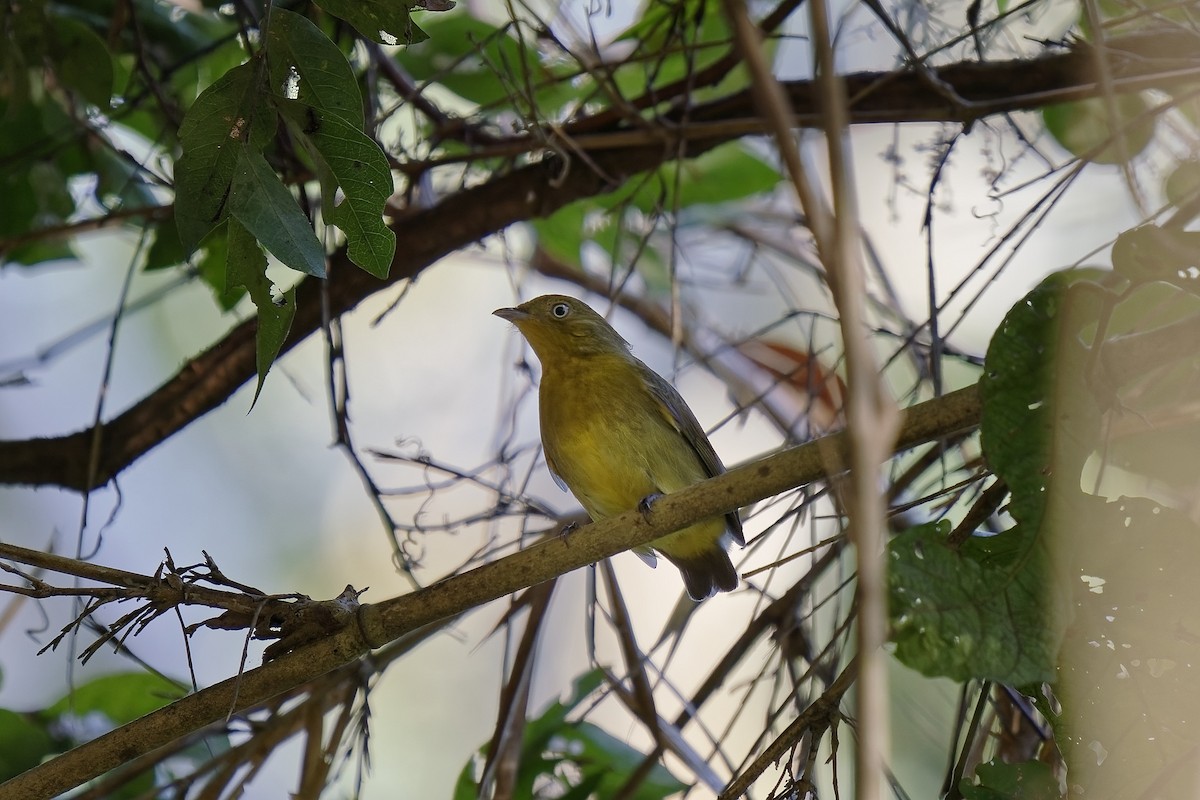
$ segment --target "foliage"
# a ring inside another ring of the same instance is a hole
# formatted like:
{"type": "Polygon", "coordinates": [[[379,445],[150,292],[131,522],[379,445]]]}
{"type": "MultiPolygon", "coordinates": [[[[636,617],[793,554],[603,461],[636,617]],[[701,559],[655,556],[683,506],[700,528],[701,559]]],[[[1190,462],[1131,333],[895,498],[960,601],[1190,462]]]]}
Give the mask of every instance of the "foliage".
{"type": "MultiPolygon", "coordinates": [[[[6,780],[61,752],[164,706],[186,693],[186,688],[162,677],[142,672],[127,672],[103,676],[75,687],[73,691],[40,711],[22,713],[0,708],[0,781],[6,780]]],[[[176,769],[190,772],[216,753],[228,747],[226,736],[209,736],[181,753],[176,769]]],[[[146,774],[106,796],[117,798],[137,797],[154,786],[154,776],[146,774]]]]}
{"type": "MultiPolygon", "coordinates": [[[[525,729],[519,762],[520,770],[514,782],[514,796],[529,797],[552,794],[557,797],[614,796],[646,756],[593,724],[569,718],[606,680],[602,669],[575,678],[573,690],[567,700],[553,703],[538,717],[530,721],[525,729]]],[[[654,800],[667,797],[688,788],[661,765],[655,765],[647,779],[631,795],[639,800],[654,800]]],[[[470,800],[477,797],[479,780],[475,777],[475,760],[464,766],[456,788],[455,800],[470,800]]]]}

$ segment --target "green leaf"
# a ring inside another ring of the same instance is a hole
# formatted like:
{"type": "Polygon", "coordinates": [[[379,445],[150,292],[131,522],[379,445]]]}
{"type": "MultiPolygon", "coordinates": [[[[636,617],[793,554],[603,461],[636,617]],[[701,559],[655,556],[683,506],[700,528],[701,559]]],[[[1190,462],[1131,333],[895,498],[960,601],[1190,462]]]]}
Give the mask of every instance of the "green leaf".
{"type": "Polygon", "coordinates": [[[960,784],[960,791],[964,800],[1058,800],[1061,796],[1058,781],[1049,765],[1033,760],[1010,765],[994,759],[975,768],[976,784],[965,777],[960,784]]]}
{"type": "Polygon", "coordinates": [[[380,44],[412,44],[427,39],[428,35],[411,20],[407,0],[316,0],[318,5],[330,14],[346,21],[366,37],[380,44]]]}
{"type": "Polygon", "coordinates": [[[274,135],[277,125],[276,113],[264,100],[266,96],[263,74],[257,63],[251,62],[230,70],[199,96],[187,113],[180,127],[179,136],[183,152],[175,165],[176,202],[175,215],[181,241],[186,251],[191,253],[203,237],[228,215],[234,177],[243,163],[242,152],[252,148],[259,149],[274,135]]]}
{"type": "Polygon", "coordinates": [[[102,714],[116,726],[127,723],[166,705],[186,695],[189,690],[182,684],[147,672],[125,672],[100,677],[80,686],[47,709],[49,716],[56,717],[69,713],[80,716],[94,712],[102,714]]]}
{"type": "Polygon", "coordinates": [[[1007,509],[1018,525],[995,536],[971,536],[956,552],[945,541],[945,531],[926,525],[908,531],[891,542],[891,607],[898,659],[928,675],[944,675],[959,680],[986,678],[1019,685],[1051,679],[1068,607],[1067,583],[1079,576],[1060,576],[1061,565],[1049,555],[1053,541],[1079,522],[1079,481],[1090,449],[1079,446],[1098,425],[1095,404],[1083,393],[1084,355],[1078,334],[1096,319],[1101,291],[1068,291],[1097,273],[1080,270],[1051,275],[1012,308],[989,344],[981,386],[982,401],[981,442],[990,468],[1006,483],[1013,496],[1007,509]]]}
{"type": "Polygon", "coordinates": [[[1200,195],[1200,160],[1185,160],[1176,164],[1166,179],[1164,187],[1166,196],[1170,203],[1180,205],[1189,201],[1200,195]]]}
{"type": "MultiPolygon", "coordinates": [[[[122,51],[139,53],[141,58],[167,59],[173,56],[179,60],[170,62],[174,64],[210,55],[215,43],[229,40],[239,29],[232,16],[193,11],[186,6],[154,0],[131,0],[129,13],[137,18],[137,32],[131,24],[116,32],[114,48],[117,53],[122,51]]],[[[111,26],[115,11],[113,0],[69,0],[71,1],[46,3],[53,15],[51,25],[57,25],[65,18],[78,19],[94,31],[105,32],[111,26]]]]}
{"type": "Polygon", "coordinates": [[[376,142],[364,133],[361,99],[352,71],[341,52],[306,18],[275,8],[268,34],[268,60],[276,105],[289,123],[289,128],[308,154],[321,181],[324,220],[340,228],[347,237],[349,259],[378,278],[387,276],[395,250],[395,235],[383,222],[382,215],[393,184],[388,162],[376,142]]]}
{"type": "Polygon", "coordinates": [[[1149,105],[1139,94],[1124,94],[1112,98],[1116,114],[1115,122],[1110,119],[1108,102],[1102,97],[1044,107],[1042,111],[1043,119],[1049,131],[1060,144],[1072,154],[1101,164],[1119,164],[1140,154],[1152,140],[1155,128],[1155,118],[1148,113],[1149,105]],[[1121,139],[1112,141],[1114,134],[1119,134],[1121,139]]]}
{"type": "Polygon", "coordinates": [[[651,180],[642,182],[631,198],[632,203],[642,211],[670,210],[704,204],[716,204],[734,201],[769,191],[779,183],[782,177],[776,169],[739,142],[731,142],[715,148],[696,158],[667,164],[660,168],[651,180]]]}
{"type": "Polygon", "coordinates": [[[298,271],[321,278],[325,277],[325,256],[323,247],[314,232],[308,219],[301,211],[292,195],[262,155],[253,149],[243,147],[238,149],[238,157],[229,192],[229,213],[243,225],[270,252],[284,264],[298,271]]]}
{"type": "Polygon", "coordinates": [[[63,240],[45,240],[31,242],[3,251],[3,262],[31,266],[48,262],[61,260],[74,261],[78,259],[78,255],[71,246],[69,241],[63,240]]]}
{"type": "Polygon", "coordinates": [[[1046,511],[1051,476],[1075,475],[1077,480],[1087,455],[1072,447],[1080,430],[1097,426],[1095,404],[1086,405],[1087,396],[1077,393],[1083,381],[1084,356],[1077,332],[1097,316],[1101,292],[1073,292],[1074,302],[1068,302],[1068,292],[1075,283],[1085,284],[1100,273],[1090,270],[1075,270],[1052,274],[1011,309],[989,344],[980,390],[982,400],[981,443],[991,469],[1006,482],[1013,495],[1008,512],[1020,523],[1041,529],[1046,511]],[[1066,418],[1060,400],[1066,395],[1073,404],[1066,418]]]}
{"type": "Polygon", "coordinates": [[[314,163],[321,180],[323,201],[322,211],[326,221],[339,227],[347,236],[348,256],[354,263],[375,276],[385,279],[390,269],[396,246],[395,233],[383,223],[384,206],[394,187],[385,156],[373,140],[337,116],[291,101],[280,101],[281,109],[297,139],[302,143],[314,163]],[[338,197],[339,186],[344,196],[338,197]]]}
{"type": "Polygon", "coordinates": [[[498,28],[471,15],[464,3],[456,11],[430,15],[426,27],[430,39],[397,52],[395,59],[418,81],[433,81],[472,103],[501,110],[518,106],[525,110],[529,104],[528,92],[532,89],[532,100],[541,114],[551,115],[571,100],[582,95],[583,89],[568,83],[566,65],[543,62],[534,46],[513,36],[510,27],[498,28]],[[528,76],[527,84],[519,87],[504,79],[505,74],[528,76]]]}
{"type": "Polygon", "coordinates": [[[109,205],[115,199],[123,210],[157,207],[161,202],[156,190],[148,181],[144,170],[128,156],[117,153],[107,146],[97,146],[89,148],[97,177],[95,196],[100,204],[109,205]]]}
{"type": "Polygon", "coordinates": [[[244,286],[227,286],[228,258],[228,245],[226,229],[222,227],[207,237],[201,244],[201,254],[197,264],[199,276],[212,290],[216,301],[223,311],[230,311],[247,293],[244,286]]]}
{"type": "Polygon", "coordinates": [[[7,709],[0,709],[0,783],[41,763],[44,757],[55,753],[60,750],[44,726],[37,723],[31,715],[19,714],[7,709]]]}
{"type": "Polygon", "coordinates": [[[1009,684],[1024,685],[1053,679],[1057,643],[1046,616],[1045,583],[1045,556],[1034,537],[1012,530],[989,539],[972,540],[957,551],[947,544],[948,523],[914,526],[893,539],[889,547],[889,605],[897,659],[927,676],[945,676],[955,680],[987,679],[1009,684]]]}
{"type": "MultiPolygon", "coordinates": [[[[604,682],[604,671],[595,669],[578,677],[567,700],[550,704],[544,712],[526,725],[519,770],[514,797],[543,796],[547,785],[553,785],[556,797],[584,800],[590,797],[613,797],[630,774],[645,758],[646,754],[630,746],[591,723],[567,721],[568,715],[604,682]]],[[[662,800],[687,788],[663,766],[656,765],[631,797],[637,800],[662,800]]],[[[471,758],[460,773],[454,793],[455,800],[476,796],[475,773],[476,757],[471,758]]]]}
{"type": "Polygon", "coordinates": [[[257,401],[270,368],[276,359],[289,330],[295,313],[295,289],[289,290],[276,297],[277,289],[266,276],[267,262],[253,235],[235,220],[228,222],[228,253],[226,287],[244,286],[258,309],[256,337],[256,358],[258,379],[252,405],[257,401]]]}
{"type": "Polygon", "coordinates": [[[108,109],[112,100],[113,78],[113,62],[104,41],[88,26],[74,19],[59,16],[48,28],[49,55],[56,73],[64,85],[76,90],[86,100],[104,110],[108,109]]]}
{"type": "Polygon", "coordinates": [[[1056,525],[1068,524],[1061,509],[1049,513],[1050,476],[1079,475],[1078,457],[1062,446],[1064,431],[1056,396],[1061,382],[1077,376],[1079,360],[1072,347],[1061,346],[1078,326],[1063,319],[1065,290],[1087,272],[1053,274],[1012,308],[989,345],[981,387],[982,400],[981,443],[991,469],[1006,483],[1013,496],[1007,510],[1018,523],[1013,529],[991,537],[973,536],[955,551],[945,541],[946,529],[923,525],[906,532],[891,542],[891,611],[898,659],[927,675],[943,675],[958,680],[984,678],[1020,685],[1051,679],[1065,615],[1063,587],[1055,585],[1047,547],[1056,525]]]}
{"type": "Polygon", "coordinates": [[[539,245],[555,259],[576,268],[582,269],[581,254],[582,246],[585,240],[585,224],[589,213],[599,213],[599,207],[589,198],[565,205],[546,219],[537,219],[530,221],[539,245]]]}
{"type": "Polygon", "coordinates": [[[147,253],[144,269],[148,271],[155,271],[176,266],[186,261],[187,257],[182,245],[175,222],[174,214],[159,223],[154,230],[154,240],[147,253]]]}
{"type": "MultiPolygon", "coordinates": [[[[559,729],[555,751],[562,761],[575,765],[582,773],[582,783],[594,783],[596,797],[614,797],[628,777],[646,759],[646,754],[618,739],[597,726],[587,722],[580,722],[559,729]]],[[[635,792],[629,796],[638,800],[660,800],[683,791],[688,787],[676,778],[662,764],[656,764],[635,792]]]]}
{"type": "MultiPolygon", "coordinates": [[[[732,52],[734,39],[721,3],[716,0],[686,0],[686,2],[647,4],[646,11],[637,21],[616,38],[620,41],[637,42],[635,55],[616,69],[614,79],[621,97],[640,96],[653,88],[668,86],[690,78],[732,52]]],[[[750,86],[749,72],[740,65],[728,71],[717,85],[697,87],[689,93],[690,102],[697,103],[750,86]]],[[[778,39],[773,37],[761,44],[769,61],[774,58],[778,39]]]]}
{"type": "MultiPolygon", "coordinates": [[[[716,148],[695,159],[664,165],[649,176],[632,180],[623,189],[595,198],[586,198],[564,206],[547,219],[531,221],[540,246],[555,259],[581,269],[581,249],[585,241],[593,241],[608,252],[614,263],[627,264],[634,253],[623,245],[637,245],[623,229],[618,216],[628,204],[647,214],[676,208],[676,196],[679,208],[732,202],[769,191],[781,180],[780,173],[740,143],[730,143],[716,148]]],[[[639,273],[657,286],[669,281],[668,270],[660,255],[652,250],[643,249],[640,253],[639,273]]]]}
{"type": "Polygon", "coordinates": [[[268,66],[272,93],[277,97],[289,99],[339,117],[361,132],[364,127],[364,114],[360,91],[353,72],[345,57],[332,41],[305,17],[278,7],[272,7],[266,33],[268,66]]]}

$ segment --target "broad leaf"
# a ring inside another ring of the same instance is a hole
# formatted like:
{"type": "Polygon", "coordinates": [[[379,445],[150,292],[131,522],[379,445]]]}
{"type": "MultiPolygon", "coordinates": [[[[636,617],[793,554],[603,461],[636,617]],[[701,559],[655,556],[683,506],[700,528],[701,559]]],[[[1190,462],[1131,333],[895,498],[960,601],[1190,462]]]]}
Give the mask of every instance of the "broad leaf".
{"type": "Polygon", "coordinates": [[[237,160],[229,191],[229,213],[241,223],[270,252],[286,265],[294,269],[316,277],[325,277],[325,253],[307,218],[301,211],[292,195],[260,153],[250,147],[239,147],[237,151],[237,160]]]}
{"type": "Polygon", "coordinates": [[[234,219],[228,222],[228,245],[226,289],[238,286],[245,287],[258,310],[256,336],[256,359],[258,378],[252,405],[257,401],[269,370],[279,353],[295,314],[295,289],[277,295],[277,289],[266,276],[267,261],[254,237],[234,219]]]}
{"type": "Polygon", "coordinates": [[[408,3],[404,0],[316,0],[318,5],[329,13],[346,21],[366,37],[380,44],[410,44],[426,40],[428,36],[410,17],[408,3]]]}
{"type": "Polygon", "coordinates": [[[1058,800],[1061,796],[1057,778],[1049,765],[1041,762],[1033,761],[1011,764],[994,759],[975,767],[976,783],[964,778],[960,785],[960,792],[964,800],[1058,800]]]}
{"type": "Polygon", "coordinates": [[[112,98],[113,80],[113,70],[112,59],[103,40],[89,27],[74,19],[57,17],[48,32],[48,54],[54,65],[55,71],[63,83],[78,92],[86,100],[102,109],[108,109],[112,98]]]}
{"type": "Polygon", "coordinates": [[[267,60],[272,94],[319,109],[326,114],[335,114],[362,132],[364,124],[363,107],[359,88],[352,70],[344,55],[331,40],[305,17],[275,6],[271,10],[267,38],[267,60]]]}
{"type": "Polygon", "coordinates": [[[385,157],[375,142],[353,126],[338,117],[292,101],[279,101],[281,109],[295,135],[304,145],[321,179],[324,217],[326,221],[339,227],[347,236],[348,256],[356,264],[377,277],[384,278],[389,272],[396,246],[395,233],[382,222],[385,204],[393,189],[391,174],[385,157]],[[338,196],[339,186],[344,197],[338,196]]]}
{"type": "MultiPolygon", "coordinates": [[[[570,713],[604,681],[604,672],[597,669],[579,676],[576,680],[571,694],[566,701],[551,703],[541,715],[529,721],[525,729],[519,774],[516,781],[514,797],[543,796],[552,784],[554,796],[582,800],[592,797],[612,797],[622,787],[630,774],[644,761],[646,754],[632,747],[589,722],[567,720],[570,713]]],[[[688,788],[661,765],[655,765],[638,788],[629,796],[635,800],[658,800],[675,795],[688,788]]],[[[459,775],[454,794],[455,800],[465,800],[478,796],[474,776],[474,758],[459,775]]]]}
{"type": "Polygon", "coordinates": [[[417,81],[434,81],[472,103],[497,110],[516,107],[527,110],[531,100],[541,114],[552,115],[565,104],[583,94],[579,87],[574,87],[565,79],[569,66],[542,59],[533,44],[519,39],[510,33],[510,28],[499,28],[472,16],[465,6],[453,12],[431,16],[426,26],[430,39],[397,52],[395,58],[417,81]],[[502,76],[509,72],[529,76],[524,86],[515,87],[502,76]]]}
{"type": "Polygon", "coordinates": [[[93,712],[101,713],[116,725],[124,724],[164,706],[184,696],[189,691],[184,685],[153,674],[142,672],[127,672],[103,676],[77,687],[70,693],[59,700],[46,711],[49,715],[56,716],[68,713],[83,715],[93,712]]]}
{"type": "Polygon", "coordinates": [[[0,783],[39,764],[44,758],[61,750],[55,743],[43,724],[39,724],[31,715],[18,713],[5,709],[0,709],[0,783]]]}
{"type": "Polygon", "coordinates": [[[265,87],[262,70],[256,62],[250,62],[230,70],[198,97],[181,124],[179,136],[183,151],[175,166],[175,215],[181,241],[186,252],[192,252],[202,238],[227,216],[233,180],[242,162],[242,152],[252,148],[260,149],[275,134],[277,119],[274,111],[265,101],[265,87]]]}
{"type": "Polygon", "coordinates": [[[154,241],[147,252],[144,270],[152,271],[174,267],[184,262],[187,258],[180,239],[173,215],[157,224],[154,229],[154,241]]]}
{"type": "Polygon", "coordinates": [[[1095,98],[1048,106],[1042,110],[1042,116],[1048,130],[1060,144],[1072,154],[1098,163],[1117,164],[1131,159],[1141,153],[1152,140],[1155,128],[1155,117],[1150,115],[1148,102],[1136,93],[1113,96],[1111,106],[1104,98],[1095,98]],[[1110,109],[1115,111],[1115,120],[1110,115],[1110,109]]]}
{"type": "Polygon", "coordinates": [[[1034,541],[1026,541],[1021,533],[1010,531],[995,538],[1004,549],[975,545],[954,550],[946,542],[949,525],[915,526],[892,540],[889,550],[890,611],[897,659],[928,676],[945,676],[955,680],[988,679],[1010,684],[1025,685],[1052,679],[1056,642],[1048,632],[1045,607],[1045,557],[1034,541]]]}

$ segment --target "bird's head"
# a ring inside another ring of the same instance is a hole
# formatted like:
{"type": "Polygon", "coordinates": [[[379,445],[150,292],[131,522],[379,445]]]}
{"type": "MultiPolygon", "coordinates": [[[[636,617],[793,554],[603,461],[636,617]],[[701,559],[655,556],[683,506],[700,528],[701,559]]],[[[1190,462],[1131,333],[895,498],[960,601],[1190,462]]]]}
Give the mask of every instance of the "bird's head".
{"type": "Polygon", "coordinates": [[[562,295],[543,295],[513,308],[498,308],[493,314],[515,324],[542,362],[605,353],[627,354],[630,346],[603,318],[580,300],[562,295]]]}

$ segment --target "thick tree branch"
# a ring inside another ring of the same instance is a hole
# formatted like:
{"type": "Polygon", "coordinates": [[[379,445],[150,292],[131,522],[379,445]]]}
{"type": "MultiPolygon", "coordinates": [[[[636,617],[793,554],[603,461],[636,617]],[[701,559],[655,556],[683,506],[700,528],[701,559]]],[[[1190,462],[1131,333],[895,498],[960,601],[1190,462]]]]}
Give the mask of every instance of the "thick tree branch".
{"type": "MultiPolygon", "coordinates": [[[[566,536],[556,536],[493,563],[444,580],[425,589],[360,608],[358,624],[286,654],[276,660],[198,692],[65,753],[0,785],[0,800],[32,800],[56,796],[119,765],[236,712],[246,711],[277,695],[316,678],[421,627],[655,539],[699,521],[767,498],[822,478],[846,461],[847,445],[844,434],[838,433],[737,467],[722,475],[659,499],[648,519],[636,510],[595,524],[566,536]]],[[[908,409],[896,449],[901,450],[968,430],[978,424],[980,411],[978,389],[972,386],[908,409]]]]}
{"type": "MultiPolygon", "coordinates": [[[[444,256],[521,221],[546,216],[570,202],[617,188],[603,175],[618,181],[661,165],[681,152],[679,139],[687,139],[683,152],[693,157],[722,142],[765,130],[748,90],[704,105],[662,112],[653,127],[633,129],[615,123],[608,131],[591,131],[574,138],[561,152],[586,151],[589,167],[580,159],[550,158],[461,191],[435,207],[398,219],[393,225],[399,244],[388,280],[380,281],[350,265],[343,251],[334,255],[329,288],[331,313],[344,313],[380,289],[415,276],[444,256]]],[[[0,441],[0,485],[54,485],[84,492],[104,485],[141,456],[222,403],[255,374],[255,321],[250,320],[232,329],[224,338],[194,358],[155,392],[104,425],[102,450],[96,474],[89,479],[87,464],[93,432],[89,429],[57,437],[0,441]]],[[[1035,59],[1001,62],[962,62],[936,69],[926,66],[950,92],[934,90],[927,76],[910,70],[846,76],[851,123],[935,121],[970,123],[985,116],[1100,95],[1100,88],[1090,76],[1094,57],[1085,45],[1064,53],[1035,59]]],[[[1105,52],[1116,91],[1130,91],[1200,81],[1200,36],[1180,30],[1107,40],[1105,52]]],[[[287,351],[321,327],[320,285],[308,278],[299,287],[297,313],[283,351],[287,351]]],[[[818,125],[821,115],[811,81],[784,83],[798,125],[818,125]]],[[[527,136],[500,144],[517,152],[529,152],[535,141],[527,136]]],[[[588,127],[581,121],[565,127],[565,136],[588,127]]],[[[535,145],[540,146],[550,132],[543,132],[535,145]]]]}

